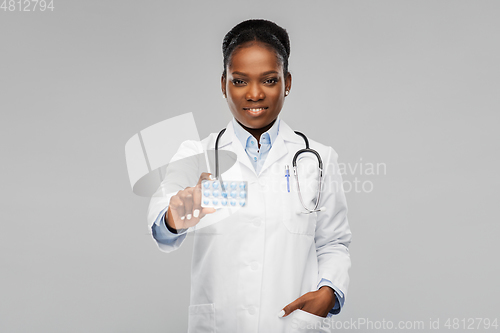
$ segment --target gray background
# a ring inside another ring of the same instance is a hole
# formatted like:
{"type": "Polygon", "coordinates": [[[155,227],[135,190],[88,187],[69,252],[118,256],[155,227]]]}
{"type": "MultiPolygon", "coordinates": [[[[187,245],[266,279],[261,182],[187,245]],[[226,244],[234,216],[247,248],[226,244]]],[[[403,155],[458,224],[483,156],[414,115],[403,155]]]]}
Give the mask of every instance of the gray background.
{"type": "Polygon", "coordinates": [[[292,47],[290,65],[294,83],[281,116],[294,128],[336,149],[342,163],[386,163],[387,173],[379,175],[346,174],[345,179],[373,182],[371,193],[347,192],[350,224],[353,232],[351,282],[347,303],[338,320],[365,318],[374,321],[407,321],[440,319],[441,331],[446,318],[496,318],[500,307],[498,221],[499,149],[500,27],[500,1],[218,1],[55,1],[55,12],[0,12],[0,100],[2,132],[0,256],[0,332],[183,332],[187,325],[191,238],[175,254],[160,253],[147,230],[146,214],[148,199],[131,193],[124,156],[124,143],[138,131],[172,116],[193,111],[201,138],[224,127],[231,118],[220,91],[222,37],[233,26],[246,18],[269,18],[288,29],[292,47]]]}

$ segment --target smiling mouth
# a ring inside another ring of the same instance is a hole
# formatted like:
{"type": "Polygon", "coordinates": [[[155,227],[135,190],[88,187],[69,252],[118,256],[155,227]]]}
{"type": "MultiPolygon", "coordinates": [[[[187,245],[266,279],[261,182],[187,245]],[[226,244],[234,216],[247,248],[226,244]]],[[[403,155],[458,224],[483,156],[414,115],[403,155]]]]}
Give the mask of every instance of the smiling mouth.
{"type": "Polygon", "coordinates": [[[261,112],[262,111],[268,109],[268,107],[259,107],[257,108],[243,108],[243,110],[248,111],[255,113],[261,112]]]}

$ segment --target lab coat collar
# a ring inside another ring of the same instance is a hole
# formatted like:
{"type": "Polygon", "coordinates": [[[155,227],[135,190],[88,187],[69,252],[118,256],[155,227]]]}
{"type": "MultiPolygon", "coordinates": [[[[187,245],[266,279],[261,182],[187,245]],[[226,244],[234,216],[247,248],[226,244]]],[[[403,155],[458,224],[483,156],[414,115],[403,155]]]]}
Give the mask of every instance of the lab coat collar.
{"type": "Polygon", "coordinates": [[[282,137],[284,141],[296,143],[301,144],[305,144],[303,138],[298,135],[282,120],[281,119],[280,126],[278,136],[278,137],[282,137]]]}

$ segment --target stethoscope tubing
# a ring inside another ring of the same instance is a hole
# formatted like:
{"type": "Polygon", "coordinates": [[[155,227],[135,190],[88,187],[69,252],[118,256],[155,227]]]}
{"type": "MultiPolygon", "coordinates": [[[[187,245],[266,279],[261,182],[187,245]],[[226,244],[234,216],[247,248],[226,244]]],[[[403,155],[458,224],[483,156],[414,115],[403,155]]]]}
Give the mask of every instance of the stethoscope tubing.
{"type": "Polygon", "coordinates": [[[216,179],[220,180],[219,157],[218,159],[218,146],[219,140],[226,130],[226,128],[223,128],[219,133],[216,139],[215,146],[215,175],[216,179]]]}

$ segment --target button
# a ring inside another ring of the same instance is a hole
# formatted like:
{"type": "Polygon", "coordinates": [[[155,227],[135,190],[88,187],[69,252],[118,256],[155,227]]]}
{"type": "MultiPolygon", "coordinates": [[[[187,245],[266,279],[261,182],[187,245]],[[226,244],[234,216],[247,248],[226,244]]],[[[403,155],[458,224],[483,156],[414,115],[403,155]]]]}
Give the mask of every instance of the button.
{"type": "Polygon", "coordinates": [[[257,262],[252,262],[250,268],[255,271],[258,270],[259,266],[259,263],[257,262]]]}
{"type": "Polygon", "coordinates": [[[257,161],[257,157],[254,157],[254,161],[257,161]]]}
{"type": "Polygon", "coordinates": [[[251,141],[251,144],[254,145],[255,144],[254,141],[251,141]]]}
{"type": "Polygon", "coordinates": [[[257,311],[257,310],[254,306],[250,306],[248,309],[248,313],[251,315],[255,315],[257,311]]]}

